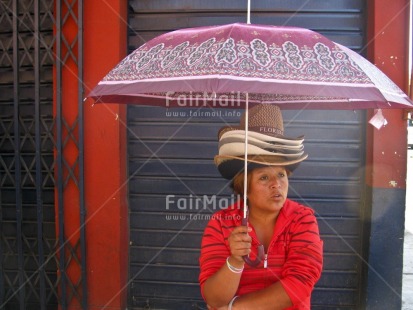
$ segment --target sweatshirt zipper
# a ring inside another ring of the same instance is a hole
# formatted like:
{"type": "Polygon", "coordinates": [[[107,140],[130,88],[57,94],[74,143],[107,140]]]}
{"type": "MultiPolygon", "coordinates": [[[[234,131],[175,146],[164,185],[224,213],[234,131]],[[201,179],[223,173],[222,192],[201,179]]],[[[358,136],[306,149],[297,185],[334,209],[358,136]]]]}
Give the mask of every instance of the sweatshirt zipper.
{"type": "MultiPolygon", "coordinates": [[[[263,268],[266,269],[268,268],[268,254],[272,248],[273,246],[274,240],[277,238],[273,238],[273,239],[270,243],[267,249],[267,253],[265,253],[264,260],[263,268]]],[[[278,236],[277,237],[278,239],[278,236]]]]}

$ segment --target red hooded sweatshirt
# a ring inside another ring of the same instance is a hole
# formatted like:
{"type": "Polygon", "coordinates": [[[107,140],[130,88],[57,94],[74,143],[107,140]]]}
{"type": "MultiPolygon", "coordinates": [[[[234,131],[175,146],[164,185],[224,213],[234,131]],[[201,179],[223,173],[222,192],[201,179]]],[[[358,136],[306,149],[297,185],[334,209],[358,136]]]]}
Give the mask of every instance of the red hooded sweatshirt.
{"type": "MultiPolygon", "coordinates": [[[[246,264],[240,282],[236,295],[238,296],[262,289],[279,281],[289,296],[293,304],[289,309],[310,309],[310,299],[312,291],[321,274],[323,259],[323,243],[319,235],[318,225],[312,209],[287,199],[278,216],[271,241],[268,247],[265,260],[256,268],[252,268],[246,264]]],[[[230,252],[228,238],[234,228],[241,225],[242,213],[242,202],[237,202],[226,210],[222,210],[214,214],[205,229],[202,241],[200,260],[200,274],[199,279],[202,294],[205,281],[225,264],[230,252]]],[[[252,248],[251,259],[255,258],[259,243],[253,227],[253,231],[249,234],[252,238],[252,248]]]]}

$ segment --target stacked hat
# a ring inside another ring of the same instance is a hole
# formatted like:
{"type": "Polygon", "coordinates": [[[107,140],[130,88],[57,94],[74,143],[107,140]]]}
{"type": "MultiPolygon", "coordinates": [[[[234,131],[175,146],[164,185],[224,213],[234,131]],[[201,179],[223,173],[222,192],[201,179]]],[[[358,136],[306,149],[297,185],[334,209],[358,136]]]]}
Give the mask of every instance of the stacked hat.
{"type": "MultiPolygon", "coordinates": [[[[304,147],[303,145],[304,137],[290,138],[284,136],[284,130],[282,114],[278,106],[270,104],[260,104],[250,109],[248,115],[248,127],[247,160],[249,169],[265,166],[283,166],[292,171],[297,167],[300,162],[306,159],[308,155],[304,153],[304,147]]],[[[240,125],[232,127],[227,126],[220,129],[218,133],[219,143],[219,153],[215,158],[215,162],[221,175],[227,179],[231,179],[238,173],[243,171],[244,167],[245,139],[245,112],[240,121],[240,125]]]]}

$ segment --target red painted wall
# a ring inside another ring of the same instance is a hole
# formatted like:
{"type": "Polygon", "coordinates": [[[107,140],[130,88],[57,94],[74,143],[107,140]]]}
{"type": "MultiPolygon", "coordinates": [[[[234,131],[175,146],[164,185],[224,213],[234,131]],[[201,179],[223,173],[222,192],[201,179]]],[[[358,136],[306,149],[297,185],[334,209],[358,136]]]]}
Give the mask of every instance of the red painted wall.
{"type": "MultiPolygon", "coordinates": [[[[366,211],[367,221],[364,241],[369,245],[366,255],[365,276],[361,298],[365,305],[362,309],[401,309],[401,300],[403,269],[403,250],[407,153],[407,124],[402,110],[382,110],[388,122],[387,126],[379,130],[367,124],[367,167],[366,171],[367,183],[366,211]]],[[[391,78],[398,85],[407,93],[408,61],[408,26],[409,0],[386,1],[382,0],[368,0],[368,27],[369,33],[367,46],[369,59],[391,78]]]]}
{"type": "MultiPolygon", "coordinates": [[[[368,59],[372,62],[387,75],[404,91],[408,93],[408,49],[409,31],[408,27],[409,9],[409,0],[388,1],[380,0],[370,0],[368,4],[368,40],[367,45],[368,59]]],[[[403,110],[383,110],[383,114],[389,123],[379,131],[369,124],[367,130],[367,164],[366,177],[368,186],[382,188],[406,188],[407,142],[407,126],[403,110]]],[[[373,112],[369,112],[368,118],[373,117],[373,112]]]]}
{"type": "MultiPolygon", "coordinates": [[[[88,309],[100,309],[104,306],[109,309],[125,309],[127,293],[129,228],[128,219],[127,197],[126,140],[126,106],[114,104],[100,104],[92,105],[92,100],[86,100],[84,107],[85,164],[85,193],[87,216],[86,237],[87,253],[88,309]]],[[[127,1],[119,0],[107,1],[89,0],[84,2],[84,72],[85,92],[88,93],[127,53],[127,1]]]]}

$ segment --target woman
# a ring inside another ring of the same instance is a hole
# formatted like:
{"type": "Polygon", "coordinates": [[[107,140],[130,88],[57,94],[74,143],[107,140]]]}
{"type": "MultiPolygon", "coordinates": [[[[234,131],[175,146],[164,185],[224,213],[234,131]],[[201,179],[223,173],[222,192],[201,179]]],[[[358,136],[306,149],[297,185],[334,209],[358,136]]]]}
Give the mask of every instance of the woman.
{"type": "MultiPolygon", "coordinates": [[[[288,176],[307,155],[303,153],[302,137],[294,139],[284,137],[282,117],[278,107],[271,105],[259,105],[250,110],[249,123],[247,188],[248,226],[240,225],[243,214],[243,202],[239,201],[228,209],[217,212],[206,227],[202,242],[200,261],[201,272],[199,277],[202,294],[210,309],[310,309],[310,297],[315,284],[321,275],[322,265],[322,247],[317,222],[312,210],[288,199],[288,176]],[[244,257],[249,255],[253,260],[257,255],[258,245],[263,245],[265,253],[263,261],[255,268],[245,263],[244,257]]],[[[234,191],[243,196],[243,133],[246,122],[242,119],[239,127],[225,127],[219,131],[220,151],[215,160],[219,170],[224,177],[232,180],[234,191]]]]}

